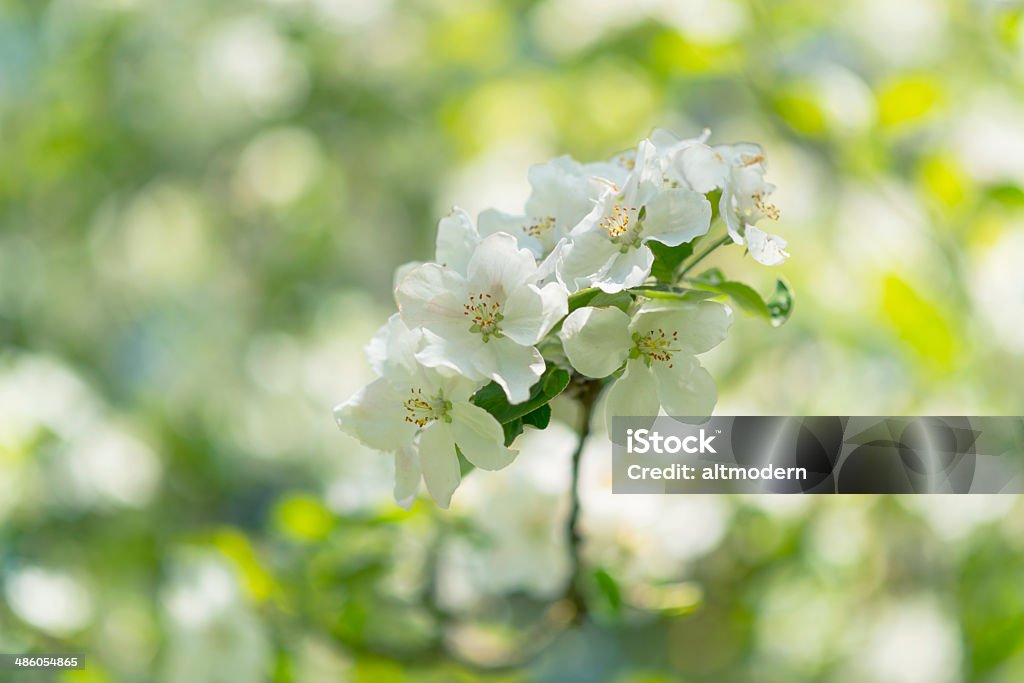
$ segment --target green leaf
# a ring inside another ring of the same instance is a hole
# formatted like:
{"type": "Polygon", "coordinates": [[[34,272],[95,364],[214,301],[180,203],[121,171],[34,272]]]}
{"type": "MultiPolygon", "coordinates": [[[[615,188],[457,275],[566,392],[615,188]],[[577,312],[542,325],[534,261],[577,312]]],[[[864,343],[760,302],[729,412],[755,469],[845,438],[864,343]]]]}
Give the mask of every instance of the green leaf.
{"type": "Polygon", "coordinates": [[[546,396],[553,398],[562,393],[568,385],[570,380],[570,373],[566,370],[555,366],[551,371],[546,373],[546,377],[543,384],[543,391],[546,396]]]}
{"type": "Polygon", "coordinates": [[[1015,185],[998,185],[989,189],[986,193],[986,196],[1005,206],[1012,208],[1018,208],[1024,206],[1024,190],[1015,185]]]}
{"type": "Polygon", "coordinates": [[[703,272],[695,278],[693,278],[693,281],[710,285],[716,285],[726,281],[724,274],[719,268],[712,268],[703,272]]]}
{"type": "Polygon", "coordinates": [[[590,305],[590,301],[602,291],[597,288],[587,288],[571,294],[568,298],[568,312],[570,313],[579,308],[590,305]]]}
{"type": "Polygon", "coordinates": [[[616,307],[626,313],[633,300],[632,296],[626,291],[622,291],[614,293],[607,293],[602,291],[592,298],[588,304],[589,306],[600,307],[616,307]]]}
{"type": "Polygon", "coordinates": [[[598,589],[600,593],[604,598],[610,611],[613,615],[618,615],[621,610],[623,602],[621,591],[618,583],[611,574],[602,568],[599,568],[594,571],[593,576],[598,589]]]}
{"type": "MultiPolygon", "coordinates": [[[[540,380],[533,385],[530,398],[526,402],[518,404],[510,404],[500,386],[492,382],[478,390],[471,399],[472,403],[486,410],[500,422],[503,428],[505,445],[510,446],[517,436],[523,432],[525,424],[540,429],[546,428],[550,422],[551,410],[548,403],[568,386],[570,379],[570,373],[562,368],[549,364],[540,380]]],[[[463,464],[463,475],[467,471],[463,464]]]]}
{"type": "Polygon", "coordinates": [[[770,307],[759,293],[744,283],[727,280],[721,271],[716,268],[708,270],[689,282],[694,286],[712,292],[727,296],[738,307],[746,313],[770,321],[773,326],[781,325],[788,317],[792,307],[792,297],[787,287],[781,280],[777,282],[772,301],[775,308],[770,307]]]}
{"type": "Polygon", "coordinates": [[[783,280],[779,279],[776,283],[776,287],[775,291],[767,301],[767,305],[770,315],[771,324],[776,327],[780,326],[788,320],[792,312],[793,304],[793,296],[791,290],[783,280]]]}
{"type": "Polygon", "coordinates": [[[670,284],[674,283],[676,271],[682,262],[693,254],[693,242],[671,247],[653,240],[646,243],[655,256],[651,273],[659,281],[670,284]]]}
{"type": "Polygon", "coordinates": [[[517,419],[501,424],[504,432],[504,443],[506,447],[510,446],[513,442],[524,430],[524,418],[517,418],[517,419]]]}
{"type": "Polygon", "coordinates": [[[543,375],[533,386],[528,400],[518,404],[510,404],[503,390],[493,381],[476,392],[471,399],[472,403],[486,410],[503,424],[510,423],[536,410],[562,392],[569,383],[569,374],[565,369],[549,364],[543,375]]]}
{"type": "MultiPolygon", "coordinates": [[[[475,465],[474,465],[466,459],[460,448],[456,444],[456,453],[458,458],[460,470],[460,475],[464,477],[475,469],[475,465]]],[[[508,436],[508,432],[506,430],[506,446],[508,446],[511,442],[507,440],[508,436]]]]}
{"type": "Polygon", "coordinates": [[[716,290],[726,295],[746,313],[759,317],[770,319],[771,315],[766,303],[761,296],[752,288],[740,282],[727,281],[715,286],[716,290]]]}
{"type": "Polygon", "coordinates": [[[575,293],[569,296],[569,303],[568,310],[570,313],[580,308],[587,306],[615,306],[625,311],[633,300],[627,292],[609,293],[604,292],[598,288],[589,288],[575,293]]]}
{"type": "Polygon", "coordinates": [[[663,285],[653,286],[646,285],[632,288],[629,292],[652,299],[657,299],[679,301],[698,301],[713,297],[717,295],[715,292],[710,291],[663,285]]]}
{"type": "Polygon", "coordinates": [[[532,412],[526,415],[521,418],[522,425],[526,425],[543,430],[549,425],[552,413],[550,403],[541,406],[532,412]]]}

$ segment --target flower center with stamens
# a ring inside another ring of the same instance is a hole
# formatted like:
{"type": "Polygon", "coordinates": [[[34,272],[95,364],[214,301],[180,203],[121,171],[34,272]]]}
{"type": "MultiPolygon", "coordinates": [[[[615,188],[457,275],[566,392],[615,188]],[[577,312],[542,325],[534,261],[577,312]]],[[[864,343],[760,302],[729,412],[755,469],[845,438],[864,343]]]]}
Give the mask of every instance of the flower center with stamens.
{"type": "Polygon", "coordinates": [[[535,238],[539,238],[551,230],[555,224],[555,218],[551,216],[547,216],[535,220],[529,224],[522,227],[522,230],[529,236],[535,238]]]}
{"type": "Polygon", "coordinates": [[[754,202],[754,207],[769,219],[774,221],[780,219],[780,211],[774,204],[767,202],[765,196],[759,193],[757,193],[751,196],[754,202]]]}
{"type": "Polygon", "coordinates": [[[619,237],[626,233],[630,228],[635,213],[634,210],[624,207],[620,204],[616,203],[609,214],[604,217],[599,224],[602,229],[606,231],[610,239],[614,239],[619,237]]]}
{"type": "Polygon", "coordinates": [[[502,306],[490,293],[479,293],[470,295],[468,304],[464,304],[464,315],[471,321],[469,332],[481,334],[483,340],[486,344],[491,337],[500,338],[504,336],[499,325],[505,317],[501,314],[502,306]]]}
{"type": "Polygon", "coordinates": [[[599,222],[599,227],[606,232],[610,241],[619,247],[620,252],[625,253],[631,249],[639,247],[643,241],[641,235],[643,224],[644,208],[639,208],[625,206],[619,203],[615,203],[610,212],[599,222]]]}
{"type": "Polygon", "coordinates": [[[678,331],[667,332],[662,329],[651,330],[645,334],[634,332],[632,338],[635,345],[630,354],[630,358],[642,358],[649,368],[654,360],[667,363],[669,368],[673,368],[672,355],[682,350],[675,346],[678,341],[678,331]]]}
{"type": "Polygon", "coordinates": [[[450,401],[445,400],[441,392],[432,397],[424,395],[421,388],[410,389],[410,397],[403,402],[403,406],[406,410],[404,421],[415,425],[421,428],[435,420],[442,419],[448,422],[452,421],[447,411],[453,406],[450,401]]]}

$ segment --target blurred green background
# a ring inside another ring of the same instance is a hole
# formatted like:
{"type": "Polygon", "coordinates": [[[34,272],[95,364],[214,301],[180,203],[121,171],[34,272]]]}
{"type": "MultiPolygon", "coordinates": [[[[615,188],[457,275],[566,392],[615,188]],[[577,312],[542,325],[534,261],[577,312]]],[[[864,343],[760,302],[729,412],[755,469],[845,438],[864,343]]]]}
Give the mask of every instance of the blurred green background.
{"type": "Polygon", "coordinates": [[[0,0],[0,652],[85,652],[88,669],[62,674],[0,672],[12,681],[211,683],[356,681],[883,682],[1024,681],[1024,508],[1015,497],[611,497],[607,444],[595,439],[585,456],[583,511],[591,619],[566,627],[558,602],[568,571],[562,535],[573,433],[563,425],[523,436],[521,459],[502,473],[473,473],[444,514],[421,501],[407,514],[390,503],[391,463],[337,432],[329,411],[370,377],[360,348],[392,309],[390,283],[395,265],[430,256],[435,221],[451,206],[516,210],[527,196],[526,167],[563,153],[594,161],[631,146],[657,126],[689,137],[710,126],[714,142],[757,141],[765,145],[783,219],[770,228],[789,239],[792,258],[781,268],[765,269],[734,250],[708,261],[765,292],[778,275],[797,292],[797,312],[780,330],[743,317],[706,361],[720,385],[720,414],[1020,414],[1024,386],[1024,21],[1020,4],[993,0],[642,0],[418,0],[173,0],[0,0]]]}

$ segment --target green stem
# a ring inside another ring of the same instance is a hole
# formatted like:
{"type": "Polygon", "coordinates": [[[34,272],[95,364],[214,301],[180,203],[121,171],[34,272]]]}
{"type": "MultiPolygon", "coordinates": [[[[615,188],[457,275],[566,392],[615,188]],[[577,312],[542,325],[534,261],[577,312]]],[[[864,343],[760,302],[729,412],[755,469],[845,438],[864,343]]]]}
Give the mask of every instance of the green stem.
{"type": "Polygon", "coordinates": [[[580,586],[582,575],[582,561],[581,557],[582,535],[579,526],[580,507],[579,486],[579,478],[582,455],[585,445],[590,433],[594,405],[601,388],[600,382],[587,381],[580,386],[579,398],[581,406],[581,417],[578,442],[572,457],[572,474],[570,494],[571,498],[569,513],[566,524],[566,532],[570,565],[569,580],[564,598],[572,608],[572,621],[577,624],[583,621],[587,613],[586,601],[580,586]]]}
{"type": "Polygon", "coordinates": [[[680,281],[686,274],[711,253],[723,245],[731,241],[732,238],[727,234],[713,243],[709,247],[696,256],[676,277],[676,282],[680,281]]]}

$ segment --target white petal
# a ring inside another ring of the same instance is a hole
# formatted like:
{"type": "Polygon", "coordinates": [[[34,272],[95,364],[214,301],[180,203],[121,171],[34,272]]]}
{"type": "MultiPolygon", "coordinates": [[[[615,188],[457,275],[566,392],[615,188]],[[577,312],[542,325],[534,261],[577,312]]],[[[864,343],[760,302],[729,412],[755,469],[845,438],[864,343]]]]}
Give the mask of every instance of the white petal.
{"type": "Polygon", "coordinates": [[[452,401],[466,401],[479,389],[489,381],[487,378],[475,379],[470,379],[460,374],[454,374],[439,379],[437,383],[443,394],[446,399],[452,401]]]}
{"type": "Polygon", "coordinates": [[[569,238],[563,237],[552,247],[550,251],[538,265],[537,278],[539,283],[549,282],[553,279],[557,279],[557,272],[565,250],[569,243],[569,238]]]}
{"type": "Polygon", "coordinates": [[[480,235],[484,238],[502,232],[518,237],[530,223],[531,219],[527,216],[511,214],[491,208],[483,211],[478,215],[477,222],[480,235]]]}
{"type": "Polygon", "coordinates": [[[453,493],[458,486],[461,479],[460,469],[455,447],[454,435],[449,424],[439,420],[428,427],[420,434],[419,443],[420,464],[424,481],[431,496],[441,507],[448,508],[453,493]]]}
{"type": "Polygon", "coordinates": [[[636,199],[640,191],[640,182],[651,180],[651,170],[648,163],[648,158],[656,156],[657,152],[654,146],[650,141],[645,139],[638,144],[635,156],[633,169],[622,190],[623,202],[629,206],[640,206],[636,199]]]}
{"type": "Polygon", "coordinates": [[[655,146],[659,153],[663,153],[677,146],[682,140],[676,135],[670,131],[660,128],[655,128],[647,139],[655,146]]]}
{"type": "Polygon", "coordinates": [[[448,267],[464,275],[469,261],[480,240],[480,236],[467,213],[460,208],[454,206],[450,214],[439,220],[436,242],[436,261],[443,266],[448,267]]]}
{"type": "Polygon", "coordinates": [[[613,417],[657,417],[659,410],[659,405],[656,384],[651,372],[641,360],[632,360],[627,363],[624,374],[610,386],[606,406],[607,426],[611,430],[613,417]]]}
{"type": "Polygon", "coordinates": [[[642,284],[649,277],[654,260],[654,255],[648,247],[641,245],[639,247],[631,248],[624,252],[617,252],[609,262],[606,272],[599,277],[594,279],[593,284],[608,293],[613,293],[642,284]]]}
{"type": "Polygon", "coordinates": [[[454,403],[449,413],[452,419],[451,425],[456,443],[466,459],[478,467],[487,470],[499,470],[510,464],[515,458],[518,451],[504,447],[504,433],[501,425],[491,414],[479,407],[466,402],[454,403]]]}
{"type": "Polygon", "coordinates": [[[501,329],[505,336],[522,345],[531,346],[539,342],[567,312],[567,293],[560,283],[550,283],[543,288],[539,288],[534,285],[528,285],[520,288],[511,294],[503,309],[504,319],[501,324],[501,329]]]}
{"type": "Polygon", "coordinates": [[[524,401],[529,397],[530,389],[544,371],[545,365],[543,358],[534,347],[520,345],[507,338],[492,337],[485,343],[480,335],[469,334],[456,339],[446,338],[424,331],[425,345],[415,358],[427,368],[447,374],[447,378],[437,381],[438,386],[445,389],[445,395],[454,398],[464,398],[488,381],[495,381],[501,386],[510,402],[517,403],[524,401]],[[459,373],[453,377],[452,372],[459,373]]]}
{"type": "Polygon", "coordinates": [[[700,193],[706,193],[717,188],[723,188],[729,175],[729,164],[720,152],[704,144],[692,144],[681,149],[676,159],[676,166],[693,190],[700,193]]]}
{"type": "MultiPolygon", "coordinates": [[[[537,226],[538,220],[529,216],[508,214],[494,209],[487,209],[478,215],[478,226],[481,236],[485,238],[493,234],[502,233],[513,235],[520,247],[527,249],[538,259],[545,259],[564,235],[564,230],[555,225],[545,226],[537,226]]],[[[537,278],[544,278],[542,274],[537,278]]]]}
{"type": "Polygon", "coordinates": [[[422,478],[417,448],[411,443],[395,451],[395,476],[394,497],[397,504],[404,509],[409,509],[414,501],[418,492],[420,482],[422,478]]]}
{"type": "Polygon", "coordinates": [[[336,421],[342,430],[358,439],[370,448],[385,451],[394,451],[411,442],[416,432],[416,426],[404,421],[406,413],[403,405],[406,395],[395,389],[386,379],[380,378],[363,388],[347,401],[335,408],[334,413],[336,421]]]}
{"type": "Polygon", "coordinates": [[[562,156],[547,163],[532,166],[528,172],[528,178],[532,188],[532,192],[525,205],[526,214],[534,218],[554,217],[561,230],[572,229],[592,208],[590,186],[585,173],[579,163],[567,156],[562,156]]]}
{"type": "Polygon", "coordinates": [[[757,197],[765,198],[774,191],[775,186],[765,181],[763,168],[756,166],[731,168],[731,176],[730,185],[735,198],[735,204],[742,217],[747,217],[747,223],[754,223],[762,215],[757,206],[757,197]]]}
{"type": "Polygon", "coordinates": [[[392,292],[395,293],[402,280],[410,273],[417,268],[424,264],[423,262],[415,261],[412,261],[399,265],[396,269],[393,275],[392,286],[392,292]]]}
{"type": "Polygon", "coordinates": [[[647,204],[660,194],[667,191],[664,185],[664,177],[659,167],[658,168],[653,170],[649,171],[646,178],[639,183],[636,191],[629,205],[639,207],[647,204]]]}
{"type": "Polygon", "coordinates": [[[534,285],[528,285],[519,288],[510,295],[502,311],[504,318],[500,325],[503,334],[520,345],[529,346],[535,345],[544,335],[543,329],[545,321],[544,316],[544,302],[539,288],[534,285]]]}
{"type": "Polygon", "coordinates": [[[482,349],[473,359],[478,371],[498,383],[505,392],[510,403],[515,404],[526,401],[530,395],[530,389],[537,381],[545,370],[545,364],[543,358],[537,349],[531,346],[522,346],[507,338],[491,338],[489,342],[481,345],[482,349]]]}
{"type": "Polygon", "coordinates": [[[513,236],[503,233],[497,233],[486,238],[482,241],[470,260],[468,267],[468,275],[469,287],[472,292],[483,292],[492,293],[502,298],[510,294],[523,285],[535,282],[537,278],[537,269],[536,260],[529,250],[519,248],[517,241],[513,236]]]}
{"type": "Polygon", "coordinates": [[[765,157],[763,149],[761,146],[755,143],[736,143],[729,145],[715,145],[714,149],[720,153],[731,165],[742,167],[756,167],[763,173],[766,167],[765,157]]]}
{"type": "Polygon", "coordinates": [[[389,326],[396,313],[389,318],[387,323],[379,328],[363,349],[369,365],[379,376],[384,374],[384,367],[388,360],[388,341],[390,334],[389,326]]]}
{"type": "Polygon", "coordinates": [[[551,330],[568,312],[568,293],[563,285],[557,282],[550,282],[539,289],[543,303],[544,319],[541,331],[541,337],[546,336],[551,330]]]}
{"type": "Polygon", "coordinates": [[[422,348],[416,355],[416,360],[428,368],[434,368],[456,372],[470,379],[483,379],[487,375],[481,375],[474,360],[483,345],[480,335],[467,334],[451,337],[443,337],[428,330],[424,330],[424,344],[422,348]]]}
{"type": "Polygon", "coordinates": [[[530,220],[527,216],[511,214],[491,208],[478,213],[477,222],[479,234],[484,238],[502,232],[516,236],[529,224],[530,220]]]}
{"type": "Polygon", "coordinates": [[[572,366],[583,375],[594,378],[602,378],[608,376],[622,365],[628,355],[632,343],[629,330],[630,317],[618,308],[583,307],[575,311],[566,318],[559,335],[563,343],[563,347],[572,366]]]}
{"type": "Polygon", "coordinates": [[[692,357],[676,355],[672,358],[671,368],[665,363],[655,363],[653,373],[657,387],[657,395],[665,413],[684,422],[703,423],[712,413],[718,397],[714,381],[709,373],[692,357]]]}
{"type": "Polygon", "coordinates": [[[370,365],[378,374],[386,377],[394,383],[406,384],[413,379],[418,370],[415,355],[422,345],[422,331],[418,329],[414,330],[405,325],[397,312],[389,318],[387,323],[377,331],[365,348],[366,354],[370,365]]]}
{"type": "Polygon", "coordinates": [[[659,193],[647,204],[643,230],[644,238],[658,241],[670,246],[676,246],[690,241],[696,237],[707,233],[710,226],[711,212],[711,205],[703,194],[685,189],[671,189],[659,193]]]}
{"type": "Polygon", "coordinates": [[[606,271],[611,260],[618,252],[619,247],[595,226],[592,230],[582,230],[578,227],[565,247],[556,265],[558,279],[572,292],[590,286],[593,279],[601,277],[606,271]]]}
{"type": "Polygon", "coordinates": [[[583,166],[583,170],[586,175],[605,179],[611,182],[617,187],[623,187],[628,180],[630,172],[623,164],[615,160],[611,161],[597,162],[588,163],[583,166]]]}
{"type": "Polygon", "coordinates": [[[734,196],[732,190],[727,187],[723,192],[720,199],[719,208],[719,212],[725,221],[727,230],[734,243],[742,245],[744,243],[743,236],[743,222],[738,215],[734,203],[734,196]]]}
{"type": "Polygon", "coordinates": [[[771,266],[780,265],[790,256],[784,249],[787,244],[786,240],[778,236],[767,233],[752,225],[748,225],[746,229],[746,241],[748,251],[755,260],[764,265],[771,266]]]}
{"type": "Polygon", "coordinates": [[[427,263],[413,270],[402,281],[395,291],[403,321],[411,328],[422,326],[440,330],[451,326],[464,327],[464,314],[463,304],[469,298],[464,278],[454,271],[432,263],[427,263]]]}
{"type": "Polygon", "coordinates": [[[634,318],[630,326],[630,331],[646,335],[663,331],[670,336],[673,332],[678,335],[671,345],[686,354],[693,355],[703,353],[716,346],[725,339],[732,322],[732,312],[725,306],[713,301],[685,302],[656,301],[645,305],[634,318]]]}

